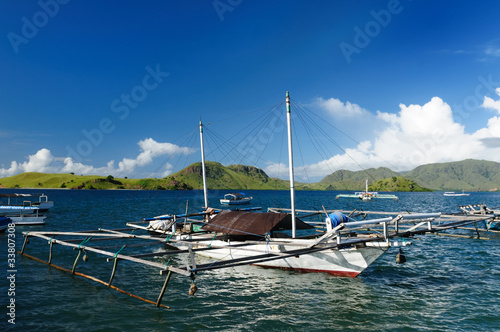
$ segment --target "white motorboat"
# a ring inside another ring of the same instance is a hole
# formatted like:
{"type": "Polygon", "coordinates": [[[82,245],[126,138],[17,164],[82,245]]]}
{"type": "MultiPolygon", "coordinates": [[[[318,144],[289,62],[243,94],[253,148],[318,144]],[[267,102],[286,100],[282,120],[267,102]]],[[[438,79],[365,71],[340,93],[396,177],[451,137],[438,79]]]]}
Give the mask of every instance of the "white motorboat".
{"type": "Polygon", "coordinates": [[[223,199],[220,199],[220,204],[223,205],[237,205],[248,204],[252,201],[253,197],[249,196],[247,196],[243,193],[239,192],[241,193],[231,193],[225,194],[223,199]]]}
{"type": "Polygon", "coordinates": [[[42,193],[32,193],[28,194],[22,193],[15,193],[11,194],[0,194],[0,205],[9,206],[35,207],[37,207],[39,212],[46,212],[54,206],[54,202],[48,200],[48,196],[42,193]]]}
{"type": "Polygon", "coordinates": [[[454,197],[465,196],[469,196],[470,194],[471,193],[466,193],[463,191],[462,193],[448,192],[444,192],[444,196],[452,197],[456,196],[454,197]]]}
{"type": "Polygon", "coordinates": [[[0,216],[7,217],[11,219],[16,225],[41,225],[45,223],[46,216],[39,214],[40,210],[38,207],[32,206],[22,206],[2,205],[0,208],[0,216]]]}

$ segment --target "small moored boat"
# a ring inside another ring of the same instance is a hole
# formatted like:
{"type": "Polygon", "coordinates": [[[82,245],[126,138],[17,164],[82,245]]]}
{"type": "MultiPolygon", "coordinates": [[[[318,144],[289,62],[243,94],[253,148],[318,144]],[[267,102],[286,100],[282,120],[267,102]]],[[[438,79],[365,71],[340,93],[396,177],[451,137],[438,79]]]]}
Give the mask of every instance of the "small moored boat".
{"type": "Polygon", "coordinates": [[[247,196],[243,193],[229,193],[225,195],[224,194],[224,198],[220,200],[220,204],[225,205],[234,205],[249,204],[253,198],[254,197],[248,196],[247,196]]]}
{"type": "Polygon", "coordinates": [[[455,196],[467,196],[471,195],[468,193],[464,193],[464,191],[461,193],[450,192],[446,192],[442,195],[446,196],[450,196],[448,197],[455,196]]]}
{"type": "Polygon", "coordinates": [[[0,217],[7,217],[11,219],[16,225],[41,225],[45,224],[46,216],[39,214],[40,208],[33,206],[8,206],[2,205],[0,208],[0,217]]]}
{"type": "Polygon", "coordinates": [[[368,179],[366,179],[366,190],[363,192],[356,192],[353,194],[340,194],[336,196],[336,199],[341,198],[357,198],[362,200],[363,201],[370,201],[374,198],[389,199],[393,199],[397,201],[398,201],[398,197],[396,195],[390,194],[380,194],[377,192],[369,192],[368,189],[368,179]]]}
{"type": "Polygon", "coordinates": [[[39,212],[46,212],[54,206],[54,202],[48,200],[48,196],[42,193],[33,193],[29,194],[19,193],[15,193],[11,194],[0,194],[0,205],[10,206],[33,207],[37,207],[39,212]]]}

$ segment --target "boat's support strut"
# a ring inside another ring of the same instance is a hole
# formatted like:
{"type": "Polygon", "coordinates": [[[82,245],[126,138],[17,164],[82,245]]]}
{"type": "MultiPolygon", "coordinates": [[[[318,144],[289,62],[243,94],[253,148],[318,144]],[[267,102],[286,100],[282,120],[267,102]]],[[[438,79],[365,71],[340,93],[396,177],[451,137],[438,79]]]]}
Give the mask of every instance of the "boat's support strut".
{"type": "Polygon", "coordinates": [[[161,304],[162,299],[165,292],[168,284],[170,280],[172,272],[170,271],[168,271],[167,276],[164,283],[158,298],[156,303],[156,307],[159,307],[161,304]]]}
{"type": "Polygon", "coordinates": [[[111,284],[113,280],[115,275],[118,262],[119,259],[118,258],[114,258],[113,268],[112,271],[109,282],[108,283],[108,287],[112,285],[111,284]]]}

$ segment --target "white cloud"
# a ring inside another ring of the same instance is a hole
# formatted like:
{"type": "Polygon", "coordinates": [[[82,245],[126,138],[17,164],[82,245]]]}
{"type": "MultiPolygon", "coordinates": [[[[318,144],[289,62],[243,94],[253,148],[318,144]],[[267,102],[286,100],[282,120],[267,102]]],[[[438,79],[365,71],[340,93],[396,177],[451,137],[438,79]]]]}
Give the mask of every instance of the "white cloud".
{"type": "Polygon", "coordinates": [[[348,101],[344,103],[338,99],[332,98],[326,100],[321,97],[315,99],[315,103],[323,109],[327,110],[329,113],[335,117],[357,117],[362,116],[370,113],[358,105],[357,104],[353,104],[348,101]]]}
{"type": "MultiPolygon", "coordinates": [[[[160,143],[151,138],[147,138],[138,142],[141,151],[136,158],[124,158],[118,163],[118,167],[115,167],[115,162],[112,160],[102,167],[97,167],[76,162],[70,157],[54,157],[49,149],[44,148],[40,149],[36,154],[28,156],[28,161],[21,163],[12,160],[10,168],[0,168],[0,176],[2,177],[15,175],[24,172],[63,173],[73,173],[85,175],[107,175],[112,174],[116,176],[126,176],[135,175],[141,172],[140,168],[153,163],[154,158],[165,155],[190,154],[194,152],[193,149],[182,147],[169,143],[160,143]]],[[[161,171],[162,176],[167,176],[172,172],[173,168],[171,164],[167,163],[161,171]]],[[[144,177],[152,175],[143,172],[144,177]]]]}
{"type": "Polygon", "coordinates": [[[12,160],[10,168],[6,169],[4,168],[0,168],[0,176],[9,176],[24,172],[52,172],[56,170],[52,165],[55,159],[51,154],[50,150],[44,148],[39,150],[36,154],[28,156],[28,161],[21,163],[12,160]]]}
{"type": "MultiPolygon", "coordinates": [[[[494,117],[489,120],[486,127],[473,133],[466,133],[464,126],[454,121],[452,108],[439,97],[435,97],[423,105],[409,105],[399,104],[399,113],[388,113],[377,111],[376,117],[380,124],[386,124],[379,128],[378,133],[366,141],[351,149],[345,149],[345,153],[338,154],[327,159],[306,166],[308,177],[319,179],[339,169],[358,170],[374,167],[388,167],[396,171],[406,171],[423,164],[464,160],[469,158],[490,160],[500,162],[500,117],[494,117]]],[[[500,100],[485,100],[484,107],[494,108],[500,112],[500,100]]],[[[305,179],[306,170],[302,167],[295,167],[296,180],[305,179]]],[[[272,165],[265,169],[270,176],[275,176],[279,165],[272,165]]],[[[283,176],[283,168],[279,168],[283,176]]]]}
{"type": "MultiPolygon", "coordinates": [[[[483,102],[483,103],[481,106],[484,108],[496,110],[500,115],[500,100],[498,100],[496,101],[489,97],[485,96],[483,102]]],[[[497,94],[498,95],[500,96],[500,88],[497,88],[495,91],[497,94]]]]}

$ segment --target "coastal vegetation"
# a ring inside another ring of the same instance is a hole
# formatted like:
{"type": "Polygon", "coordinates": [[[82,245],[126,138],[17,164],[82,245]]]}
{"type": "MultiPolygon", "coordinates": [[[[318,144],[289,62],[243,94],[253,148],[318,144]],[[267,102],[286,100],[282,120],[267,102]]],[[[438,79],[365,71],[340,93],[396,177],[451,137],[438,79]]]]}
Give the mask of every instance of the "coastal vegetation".
{"type": "MultiPolygon", "coordinates": [[[[373,168],[362,171],[339,170],[327,176],[317,183],[304,183],[296,182],[296,190],[338,190],[359,191],[365,189],[365,182],[368,177],[370,183],[369,190],[374,191],[419,191],[442,190],[491,191],[500,191],[500,163],[470,159],[458,162],[422,165],[407,173],[399,173],[386,168],[373,168]]],[[[106,177],[94,175],[52,174],[28,172],[9,177],[0,178],[0,188],[55,188],[78,189],[131,189],[154,190],[182,190],[203,189],[201,163],[195,163],[178,172],[163,178],[150,178],[138,179],[116,178],[110,174],[106,177]]],[[[220,163],[208,161],[206,165],[207,184],[210,189],[261,190],[287,190],[289,186],[288,181],[270,177],[262,170],[254,166],[236,165],[224,166],[220,163]]]]}

